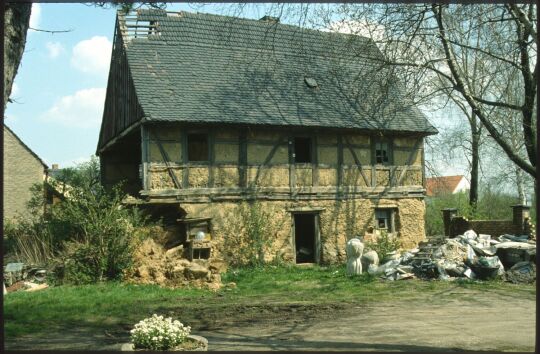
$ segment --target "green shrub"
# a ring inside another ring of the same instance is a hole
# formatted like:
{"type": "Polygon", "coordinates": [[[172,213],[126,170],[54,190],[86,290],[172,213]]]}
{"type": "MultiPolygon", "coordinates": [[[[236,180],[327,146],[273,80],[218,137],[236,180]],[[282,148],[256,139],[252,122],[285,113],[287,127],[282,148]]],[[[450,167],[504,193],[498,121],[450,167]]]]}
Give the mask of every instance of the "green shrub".
{"type": "MultiPolygon", "coordinates": [[[[253,201],[249,202],[244,202],[239,205],[236,213],[230,215],[226,221],[224,229],[224,250],[231,250],[224,254],[225,258],[230,265],[234,267],[241,266],[261,266],[265,264],[265,257],[271,246],[276,234],[279,229],[280,221],[271,212],[264,210],[259,201],[253,201]]],[[[276,254],[276,262],[281,262],[282,260],[280,255],[276,254]]]]}
{"type": "Polygon", "coordinates": [[[122,279],[124,272],[128,270],[132,264],[132,256],[134,249],[144,236],[140,228],[144,223],[144,219],[137,208],[130,209],[123,206],[121,202],[123,197],[119,187],[115,187],[110,192],[99,186],[93,186],[94,191],[84,188],[74,188],[70,194],[70,198],[53,208],[51,215],[56,231],[68,232],[70,236],[59,255],[63,265],[63,281],[78,284],[98,281],[122,279]]]}
{"type": "Polygon", "coordinates": [[[376,241],[369,241],[365,242],[365,247],[370,250],[374,250],[378,256],[381,261],[385,258],[386,254],[392,252],[399,250],[401,247],[401,242],[395,237],[389,235],[386,231],[382,230],[380,235],[376,241]]]}
{"type": "Polygon", "coordinates": [[[132,265],[133,250],[146,235],[146,231],[143,227],[146,221],[138,209],[125,207],[121,202],[124,196],[119,185],[107,191],[103,186],[87,183],[77,186],[70,186],[69,196],[62,202],[50,207],[46,213],[37,212],[43,203],[43,192],[39,187],[33,188],[33,197],[28,206],[37,210],[28,217],[18,217],[15,223],[7,223],[3,228],[8,240],[8,245],[17,260],[25,263],[46,267],[55,272],[53,282],[81,284],[107,280],[121,280],[132,265]]]}

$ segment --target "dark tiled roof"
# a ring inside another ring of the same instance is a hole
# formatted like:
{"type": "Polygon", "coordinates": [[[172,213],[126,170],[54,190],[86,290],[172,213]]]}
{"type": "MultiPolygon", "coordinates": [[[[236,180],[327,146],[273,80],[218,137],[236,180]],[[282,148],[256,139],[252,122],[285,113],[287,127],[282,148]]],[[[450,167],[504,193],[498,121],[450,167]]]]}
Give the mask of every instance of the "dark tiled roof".
{"type": "Polygon", "coordinates": [[[157,21],[159,35],[151,34],[141,38],[126,39],[126,51],[137,95],[148,121],[168,121],[347,128],[420,132],[430,134],[437,132],[421,112],[404,98],[397,84],[382,65],[381,54],[373,42],[364,37],[302,29],[295,26],[222,16],[182,12],[174,14],[149,10],[139,12],[138,21],[157,21]]]}

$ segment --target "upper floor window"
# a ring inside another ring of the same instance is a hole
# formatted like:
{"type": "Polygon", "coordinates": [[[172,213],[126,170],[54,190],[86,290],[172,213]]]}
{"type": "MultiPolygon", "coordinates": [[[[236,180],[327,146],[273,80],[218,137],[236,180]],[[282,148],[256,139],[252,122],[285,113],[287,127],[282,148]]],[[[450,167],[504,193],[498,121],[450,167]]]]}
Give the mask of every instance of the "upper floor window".
{"type": "Polygon", "coordinates": [[[386,139],[376,139],[374,143],[374,163],[379,164],[388,165],[392,163],[391,154],[391,142],[386,139]]]}
{"type": "Polygon", "coordinates": [[[203,133],[193,133],[187,135],[187,142],[188,162],[202,162],[209,161],[208,135],[203,133]]]}
{"type": "Polygon", "coordinates": [[[307,137],[294,137],[294,163],[312,163],[312,142],[311,138],[307,137]]]}

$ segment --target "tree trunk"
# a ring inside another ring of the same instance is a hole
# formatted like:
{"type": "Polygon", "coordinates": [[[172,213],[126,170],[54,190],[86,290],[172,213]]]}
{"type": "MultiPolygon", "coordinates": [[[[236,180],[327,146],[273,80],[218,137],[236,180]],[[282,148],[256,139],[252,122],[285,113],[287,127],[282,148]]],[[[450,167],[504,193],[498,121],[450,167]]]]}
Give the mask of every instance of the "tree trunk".
{"type": "Polygon", "coordinates": [[[515,168],[516,180],[517,190],[518,188],[519,202],[520,204],[525,205],[527,204],[527,199],[525,191],[523,175],[523,171],[519,168],[515,168]]]}
{"type": "Polygon", "coordinates": [[[480,136],[481,132],[479,128],[477,123],[477,119],[473,110],[471,113],[471,118],[470,122],[472,139],[471,144],[472,159],[471,164],[471,175],[469,199],[469,205],[471,206],[473,213],[476,209],[478,199],[479,159],[479,154],[480,136]]]}
{"type": "Polygon", "coordinates": [[[14,79],[17,73],[18,68],[22,58],[26,42],[27,33],[29,26],[32,3],[5,3],[4,28],[4,111],[11,93],[14,79]]]}

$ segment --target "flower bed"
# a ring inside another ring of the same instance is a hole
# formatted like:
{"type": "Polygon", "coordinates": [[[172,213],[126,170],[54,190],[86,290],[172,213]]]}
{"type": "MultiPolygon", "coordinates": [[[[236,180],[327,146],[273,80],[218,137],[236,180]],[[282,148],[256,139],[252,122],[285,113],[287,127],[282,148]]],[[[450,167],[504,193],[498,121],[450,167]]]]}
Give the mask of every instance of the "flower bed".
{"type": "Polygon", "coordinates": [[[136,324],[134,328],[130,331],[131,335],[131,339],[134,349],[165,350],[175,349],[180,346],[185,342],[187,343],[186,339],[190,333],[191,329],[189,326],[185,326],[179,321],[154,314],[152,317],[143,320],[136,324]]]}

